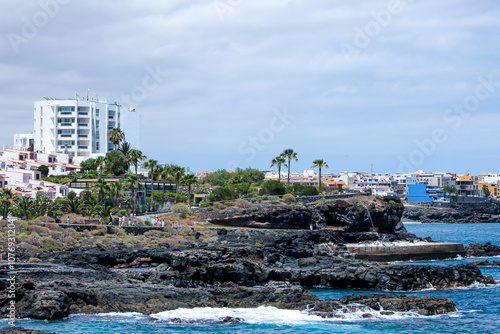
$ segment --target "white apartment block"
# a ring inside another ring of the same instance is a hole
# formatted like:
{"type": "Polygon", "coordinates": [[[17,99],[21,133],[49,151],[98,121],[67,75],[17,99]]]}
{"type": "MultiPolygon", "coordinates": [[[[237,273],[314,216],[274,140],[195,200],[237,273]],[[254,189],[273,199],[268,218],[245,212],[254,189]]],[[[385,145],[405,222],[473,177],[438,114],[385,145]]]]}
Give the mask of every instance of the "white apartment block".
{"type": "MultiPolygon", "coordinates": [[[[108,132],[113,128],[121,128],[125,135],[124,142],[129,142],[135,149],[140,149],[140,133],[141,113],[132,108],[124,110],[117,102],[110,104],[103,100],[76,97],[76,99],[58,99],[48,98],[34,103],[34,130],[32,137],[35,151],[49,154],[64,153],[75,157],[75,161],[82,161],[91,157],[102,155],[114,149],[114,145],[108,140],[108,132]]],[[[14,149],[26,149],[25,145],[29,144],[31,138],[29,134],[16,134],[14,138],[14,149]]]]}

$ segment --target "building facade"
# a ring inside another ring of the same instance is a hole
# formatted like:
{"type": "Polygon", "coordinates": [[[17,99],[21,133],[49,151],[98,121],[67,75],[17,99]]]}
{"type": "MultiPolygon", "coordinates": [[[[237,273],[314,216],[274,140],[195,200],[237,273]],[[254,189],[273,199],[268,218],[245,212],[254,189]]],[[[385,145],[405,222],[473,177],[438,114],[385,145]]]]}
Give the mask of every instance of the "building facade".
{"type": "MultiPolygon", "coordinates": [[[[120,128],[125,134],[124,142],[129,142],[135,149],[140,149],[140,132],[141,114],[133,108],[125,110],[117,103],[108,104],[105,100],[101,100],[78,97],[74,99],[58,99],[48,98],[34,103],[34,131],[32,135],[32,142],[35,151],[51,154],[64,153],[74,156],[76,161],[81,161],[91,157],[104,154],[115,148],[108,138],[108,132],[113,128],[120,128]]],[[[24,147],[16,147],[29,143],[30,136],[17,134],[14,141],[15,149],[27,149],[24,147]]]]}

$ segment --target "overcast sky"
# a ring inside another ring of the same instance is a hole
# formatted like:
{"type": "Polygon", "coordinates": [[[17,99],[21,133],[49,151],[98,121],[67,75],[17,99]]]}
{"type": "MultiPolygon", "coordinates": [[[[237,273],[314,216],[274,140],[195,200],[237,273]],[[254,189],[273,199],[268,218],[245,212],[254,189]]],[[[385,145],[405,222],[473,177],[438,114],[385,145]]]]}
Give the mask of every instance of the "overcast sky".
{"type": "Polygon", "coordinates": [[[314,159],[325,159],[330,167],[324,172],[370,171],[372,163],[374,172],[443,171],[463,173],[500,172],[500,2],[493,0],[463,1],[351,1],[313,0],[194,0],[142,1],[48,0],[38,1],[0,0],[0,88],[0,145],[13,145],[13,133],[31,133],[33,125],[33,102],[48,97],[66,98],[85,94],[123,103],[142,111],[142,151],[162,163],[178,163],[198,171],[252,167],[267,170],[271,160],[288,147],[298,152],[299,162],[291,164],[293,170],[309,169],[314,159]]]}

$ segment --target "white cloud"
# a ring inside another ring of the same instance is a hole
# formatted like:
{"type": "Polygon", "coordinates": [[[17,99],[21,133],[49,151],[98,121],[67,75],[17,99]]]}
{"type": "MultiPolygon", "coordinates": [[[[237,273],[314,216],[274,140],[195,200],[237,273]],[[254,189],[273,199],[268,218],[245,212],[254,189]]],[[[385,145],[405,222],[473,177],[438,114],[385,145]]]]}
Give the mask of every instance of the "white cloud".
{"type": "MultiPolygon", "coordinates": [[[[243,167],[268,168],[270,159],[289,146],[301,152],[299,167],[309,167],[309,160],[320,157],[341,162],[339,169],[367,170],[371,161],[384,170],[397,170],[397,155],[402,154],[421,136],[442,122],[444,112],[473,91],[479,77],[491,74],[500,81],[498,47],[500,40],[498,16],[500,8],[494,0],[471,3],[467,1],[401,2],[406,5],[351,59],[347,59],[341,49],[342,43],[354,43],[357,29],[364,29],[375,20],[373,14],[387,9],[387,2],[360,2],[315,0],[245,1],[122,1],[118,7],[115,1],[84,1],[72,1],[60,6],[58,13],[16,52],[9,45],[8,34],[22,31],[24,17],[29,19],[41,9],[38,3],[4,2],[0,19],[0,30],[3,37],[0,41],[0,96],[5,121],[0,122],[0,143],[11,145],[13,133],[23,132],[32,121],[33,102],[46,96],[69,97],[76,91],[83,95],[88,88],[111,101],[119,100],[141,82],[148,68],[158,68],[167,73],[165,79],[136,106],[143,112],[143,151],[160,161],[186,163],[198,170],[225,168],[228,161],[237,160],[243,167]],[[260,150],[250,162],[239,150],[238,146],[267,127],[273,109],[285,107],[297,117],[260,150]]],[[[494,122],[499,99],[499,89],[471,117],[467,149],[472,154],[473,147],[488,147],[499,142],[486,134],[494,122]]],[[[434,169],[473,168],[484,170],[474,159],[459,160],[463,166],[454,166],[444,150],[429,158],[434,169]]]]}

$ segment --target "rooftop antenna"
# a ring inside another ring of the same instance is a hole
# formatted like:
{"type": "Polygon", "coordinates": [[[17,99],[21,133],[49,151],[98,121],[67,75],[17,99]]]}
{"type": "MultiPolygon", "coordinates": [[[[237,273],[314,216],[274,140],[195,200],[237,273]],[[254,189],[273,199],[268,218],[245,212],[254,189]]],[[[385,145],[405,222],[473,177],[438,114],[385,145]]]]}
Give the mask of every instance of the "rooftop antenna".
{"type": "Polygon", "coordinates": [[[88,102],[89,100],[89,89],[87,89],[87,98],[86,98],[88,102]]]}

